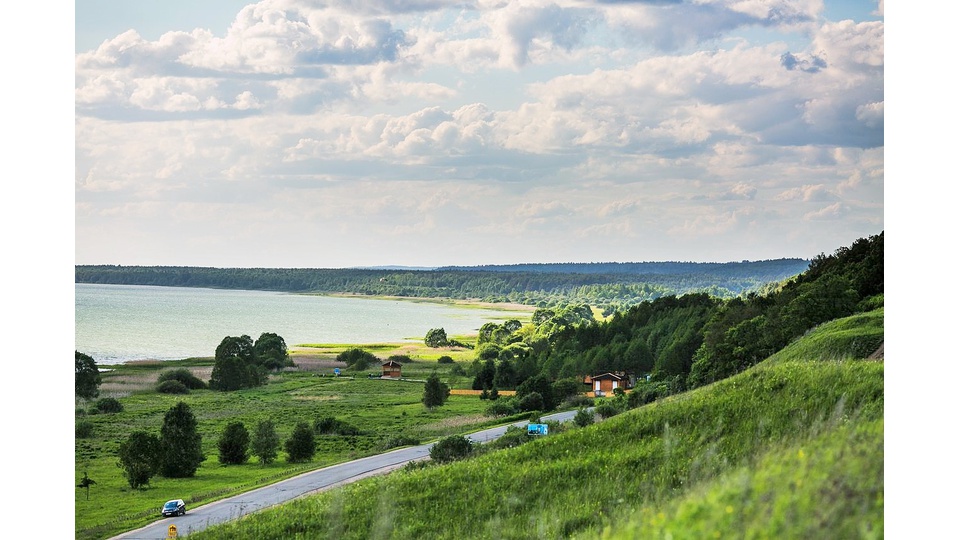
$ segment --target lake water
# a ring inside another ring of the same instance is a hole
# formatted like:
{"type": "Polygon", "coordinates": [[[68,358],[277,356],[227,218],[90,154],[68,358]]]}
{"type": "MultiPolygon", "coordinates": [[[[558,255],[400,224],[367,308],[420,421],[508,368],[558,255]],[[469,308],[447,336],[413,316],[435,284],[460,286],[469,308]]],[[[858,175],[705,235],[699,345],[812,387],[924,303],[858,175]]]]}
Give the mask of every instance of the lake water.
{"type": "Polygon", "coordinates": [[[383,299],[334,297],[258,291],[119,285],[75,284],[75,350],[91,355],[99,364],[114,364],[132,360],[152,359],[163,360],[213,356],[223,337],[247,334],[255,341],[263,332],[272,332],[282,336],[289,347],[307,343],[351,343],[356,344],[413,341],[420,342],[430,328],[444,328],[448,336],[474,333],[486,322],[528,318],[529,313],[461,307],[451,305],[383,299]]]}

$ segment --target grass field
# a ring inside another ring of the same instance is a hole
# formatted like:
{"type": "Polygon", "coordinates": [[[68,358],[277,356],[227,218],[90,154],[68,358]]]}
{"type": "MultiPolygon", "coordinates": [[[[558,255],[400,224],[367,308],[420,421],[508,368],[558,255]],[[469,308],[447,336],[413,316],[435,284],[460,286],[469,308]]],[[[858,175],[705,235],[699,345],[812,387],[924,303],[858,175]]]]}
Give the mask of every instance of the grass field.
{"type": "Polygon", "coordinates": [[[866,360],[855,344],[874,341],[883,325],[882,309],[869,314],[826,324],[810,332],[778,356],[726,380],[629,411],[598,424],[569,430],[510,449],[491,451],[455,464],[410,468],[303,499],[191,535],[199,540],[222,539],[370,538],[413,539],[647,538],[656,539],[747,538],[882,538],[884,510],[884,367],[882,361],[866,360]]]}
{"type": "MultiPolygon", "coordinates": [[[[77,402],[77,422],[90,422],[94,428],[92,436],[75,440],[75,471],[78,483],[85,473],[96,482],[89,490],[75,490],[75,538],[90,539],[108,537],[158,519],[159,506],[170,498],[183,498],[190,508],[320,467],[379,452],[390,439],[401,435],[425,442],[446,435],[458,433],[498,422],[481,414],[488,404],[474,396],[451,396],[445,405],[431,411],[422,406],[423,380],[435,369],[450,386],[470,388],[469,378],[449,375],[454,364],[438,364],[435,358],[445,353],[462,359],[464,352],[404,345],[384,345],[371,352],[384,359],[391,354],[408,354],[415,360],[403,366],[405,381],[370,379],[368,374],[379,374],[379,365],[357,374],[344,369],[342,377],[333,377],[335,353],[298,350],[292,355],[302,369],[272,375],[266,387],[234,392],[195,390],[186,396],[158,394],[153,390],[158,374],[166,368],[186,367],[203,380],[208,380],[212,369],[212,359],[193,359],[171,362],[140,362],[117,366],[103,374],[100,397],[118,397],[125,411],[114,414],[89,414],[90,403],[77,402]],[[193,479],[171,479],[155,476],[145,489],[131,489],[116,464],[119,445],[132,431],[140,429],[159,435],[165,412],[179,401],[187,402],[197,419],[206,458],[193,479]],[[252,458],[246,465],[224,466],[218,463],[216,442],[228,422],[239,420],[251,431],[259,420],[272,419],[282,442],[287,439],[298,421],[312,421],[329,415],[358,427],[364,434],[356,436],[318,436],[318,450],[313,460],[304,464],[287,464],[282,448],[277,461],[263,467],[252,458]]],[[[333,351],[351,346],[331,345],[333,351]]]]}

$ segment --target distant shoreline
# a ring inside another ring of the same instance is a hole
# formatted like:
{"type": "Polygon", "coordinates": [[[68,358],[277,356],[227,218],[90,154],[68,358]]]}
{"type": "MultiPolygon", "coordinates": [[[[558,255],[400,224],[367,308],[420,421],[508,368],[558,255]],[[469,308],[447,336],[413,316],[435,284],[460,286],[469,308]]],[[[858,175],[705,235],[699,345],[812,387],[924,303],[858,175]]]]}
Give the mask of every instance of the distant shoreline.
{"type": "Polygon", "coordinates": [[[405,301],[417,303],[450,304],[454,304],[463,307],[472,307],[492,310],[533,312],[537,310],[537,306],[517,303],[495,302],[486,302],[476,299],[457,299],[441,297],[411,297],[401,296],[367,295],[355,293],[301,293],[309,295],[352,298],[405,301]]]}

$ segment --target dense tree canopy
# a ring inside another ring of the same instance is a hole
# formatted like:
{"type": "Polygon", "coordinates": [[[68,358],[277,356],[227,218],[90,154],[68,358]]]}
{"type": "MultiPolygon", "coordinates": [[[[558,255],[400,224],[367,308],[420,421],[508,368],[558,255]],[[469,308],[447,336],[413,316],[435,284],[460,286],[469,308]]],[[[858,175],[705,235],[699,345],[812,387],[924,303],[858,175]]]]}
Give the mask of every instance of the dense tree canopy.
{"type": "Polygon", "coordinates": [[[432,328],[427,332],[424,340],[426,345],[433,348],[444,347],[449,344],[448,338],[446,332],[443,328],[432,328]]]}
{"type": "MultiPolygon", "coordinates": [[[[215,353],[215,361],[209,385],[212,390],[230,391],[259,386],[265,383],[267,379],[267,372],[265,368],[257,357],[254,342],[247,334],[238,337],[232,336],[225,337],[218,346],[215,353]]],[[[277,341],[273,339],[273,346],[277,345],[277,341]]]]}
{"type": "Polygon", "coordinates": [[[274,333],[262,333],[254,344],[254,353],[257,363],[268,370],[279,370],[284,367],[294,366],[289,356],[287,345],[282,337],[274,333]]]}

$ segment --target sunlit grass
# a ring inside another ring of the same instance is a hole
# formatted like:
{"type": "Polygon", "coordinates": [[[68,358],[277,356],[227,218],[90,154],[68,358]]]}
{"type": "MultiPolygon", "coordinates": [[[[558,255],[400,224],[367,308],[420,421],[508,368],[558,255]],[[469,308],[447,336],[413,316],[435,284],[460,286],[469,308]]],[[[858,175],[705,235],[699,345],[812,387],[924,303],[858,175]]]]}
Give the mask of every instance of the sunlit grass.
{"type": "MultiPolygon", "coordinates": [[[[533,441],[514,449],[493,451],[452,465],[405,470],[297,501],[195,534],[197,539],[378,538],[414,539],[509,538],[883,538],[883,363],[865,360],[822,362],[820,356],[766,362],[734,377],[624,413],[598,424],[533,441]]],[[[830,342],[835,330],[826,325],[801,340],[830,342]]],[[[860,324],[865,337],[873,334],[873,317],[849,323],[851,332],[860,324]]],[[[836,351],[840,345],[808,350],[836,351]]]]}

